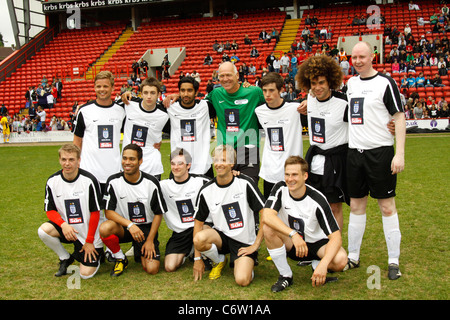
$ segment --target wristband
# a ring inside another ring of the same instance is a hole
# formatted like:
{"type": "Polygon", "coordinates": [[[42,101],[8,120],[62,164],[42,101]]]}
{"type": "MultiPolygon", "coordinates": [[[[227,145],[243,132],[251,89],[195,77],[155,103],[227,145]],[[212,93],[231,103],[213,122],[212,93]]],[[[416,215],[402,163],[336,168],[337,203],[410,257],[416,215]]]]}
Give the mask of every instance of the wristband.
{"type": "Polygon", "coordinates": [[[196,261],[201,260],[201,257],[194,257],[194,259],[192,260],[196,261]]]}
{"type": "Polygon", "coordinates": [[[127,227],[127,230],[129,230],[134,224],[132,221],[127,227]]]}
{"type": "Polygon", "coordinates": [[[291,238],[298,232],[296,230],[292,230],[289,234],[289,237],[291,238]]]}

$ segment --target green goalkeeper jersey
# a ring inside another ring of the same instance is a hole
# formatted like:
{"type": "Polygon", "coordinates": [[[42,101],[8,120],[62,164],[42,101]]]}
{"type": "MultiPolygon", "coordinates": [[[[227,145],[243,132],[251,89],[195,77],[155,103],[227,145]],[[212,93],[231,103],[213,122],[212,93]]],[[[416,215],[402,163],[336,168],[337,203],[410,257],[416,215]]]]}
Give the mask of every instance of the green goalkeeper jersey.
{"type": "Polygon", "coordinates": [[[265,102],[262,90],[258,87],[252,86],[245,88],[240,86],[239,90],[232,94],[227,93],[223,87],[217,87],[207,95],[206,99],[213,104],[217,115],[217,144],[228,144],[232,145],[236,148],[248,145],[254,145],[259,147],[259,130],[258,121],[255,112],[255,108],[265,102]]]}

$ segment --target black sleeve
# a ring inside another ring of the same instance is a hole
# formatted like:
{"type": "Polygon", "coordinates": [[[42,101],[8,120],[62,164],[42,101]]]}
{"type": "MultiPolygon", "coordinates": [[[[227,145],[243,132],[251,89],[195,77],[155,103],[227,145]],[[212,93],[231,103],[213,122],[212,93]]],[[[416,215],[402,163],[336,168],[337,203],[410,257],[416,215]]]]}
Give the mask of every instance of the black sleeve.
{"type": "Polygon", "coordinates": [[[345,109],[345,111],[343,117],[343,121],[348,123],[348,103],[345,109]]]}
{"type": "Polygon", "coordinates": [[[265,201],[264,197],[255,183],[251,183],[254,181],[250,181],[247,185],[247,200],[251,209],[255,212],[259,212],[264,206],[265,201]]]}
{"type": "Polygon", "coordinates": [[[44,209],[45,211],[49,211],[53,210],[57,211],[55,203],[54,203],[52,191],[48,184],[47,184],[45,188],[45,200],[44,209]]]}
{"type": "Polygon", "coordinates": [[[282,193],[281,191],[281,187],[285,185],[285,182],[281,181],[274,185],[274,186],[271,191],[269,196],[265,203],[264,208],[269,208],[274,210],[278,212],[281,208],[282,205],[281,200],[282,193]]]}
{"type": "Polygon", "coordinates": [[[89,187],[89,211],[92,212],[98,211],[101,209],[100,202],[101,202],[100,195],[98,192],[98,191],[94,184],[91,184],[89,187]]]}
{"type": "Polygon", "coordinates": [[[74,134],[79,137],[83,138],[84,137],[85,127],[86,129],[83,116],[83,114],[80,109],[79,111],[76,118],[75,125],[74,134]]]}
{"type": "Polygon", "coordinates": [[[212,103],[209,101],[207,101],[209,113],[209,118],[211,119],[215,119],[217,115],[216,112],[215,108],[214,108],[212,103]]]}
{"type": "Polygon", "coordinates": [[[117,198],[113,188],[111,184],[107,184],[106,191],[104,197],[104,206],[106,210],[110,210],[115,211],[117,207],[117,198]]]}
{"type": "Polygon", "coordinates": [[[388,111],[391,115],[393,115],[398,112],[404,112],[400,96],[400,93],[398,88],[394,80],[392,80],[386,87],[386,89],[383,97],[383,101],[388,111]]]}
{"type": "Polygon", "coordinates": [[[209,209],[204,197],[205,196],[201,193],[200,193],[197,198],[196,211],[194,217],[197,220],[202,221],[200,222],[205,222],[209,215],[209,209]]]}
{"type": "Polygon", "coordinates": [[[150,206],[154,214],[155,214],[159,215],[164,213],[167,212],[167,208],[159,183],[159,181],[155,178],[153,182],[154,182],[156,187],[153,191],[153,193],[150,206]]]}

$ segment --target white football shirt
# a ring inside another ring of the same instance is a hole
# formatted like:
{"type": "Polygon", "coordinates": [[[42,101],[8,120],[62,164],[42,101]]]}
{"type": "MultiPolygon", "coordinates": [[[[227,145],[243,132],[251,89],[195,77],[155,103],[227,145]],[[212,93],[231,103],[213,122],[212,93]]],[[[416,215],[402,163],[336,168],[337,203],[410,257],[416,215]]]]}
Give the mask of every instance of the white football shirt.
{"type": "Polygon", "coordinates": [[[223,186],[218,185],[215,178],[203,186],[199,193],[196,203],[194,219],[205,222],[209,215],[215,228],[220,231],[230,238],[245,244],[251,245],[255,242],[257,233],[256,232],[259,222],[259,211],[264,207],[264,199],[258,188],[252,179],[244,174],[237,176],[232,178],[234,179],[227,185],[223,186]]]}
{"type": "Polygon", "coordinates": [[[114,102],[109,106],[105,107],[99,105],[95,101],[85,104],[80,108],[76,118],[75,125],[74,134],[79,137],[83,138],[80,167],[91,173],[97,178],[100,183],[105,183],[109,176],[119,171],[121,167],[120,142],[121,138],[121,131],[125,115],[124,107],[114,102]]]}
{"type": "MultiPolygon", "coordinates": [[[[74,180],[70,181],[66,180],[63,175],[61,170],[50,176],[46,183],[45,194],[45,202],[44,211],[50,211],[54,210],[59,213],[62,219],[70,225],[78,232],[77,235],[78,240],[84,245],[88,234],[90,217],[91,212],[100,211],[101,207],[101,193],[99,184],[96,178],[92,174],[80,168],[78,175],[74,180]]],[[[95,233],[93,245],[97,248],[101,248],[103,245],[99,235],[98,227],[95,233]]],[[[98,226],[104,219],[101,214],[98,226]]]]}
{"type": "Polygon", "coordinates": [[[155,214],[162,214],[167,211],[167,207],[161,192],[159,181],[153,176],[141,171],[140,179],[135,183],[130,182],[125,179],[123,172],[112,175],[107,181],[106,192],[104,196],[105,204],[105,209],[114,211],[123,217],[131,221],[137,225],[142,224],[148,224],[152,222],[155,214]]]}
{"type": "MultiPolygon", "coordinates": [[[[348,143],[347,102],[346,95],[332,90],[330,97],[324,101],[320,101],[316,98],[308,94],[307,103],[307,115],[308,121],[309,141],[311,146],[315,145],[321,149],[326,150],[348,143]]],[[[325,157],[322,155],[315,155],[310,164],[312,173],[323,175],[325,157]]]]}
{"type": "Polygon", "coordinates": [[[348,110],[349,134],[349,148],[367,150],[385,146],[392,146],[394,143],[394,137],[387,128],[387,124],[391,120],[393,115],[398,112],[404,112],[398,87],[393,79],[378,72],[375,76],[363,79],[359,76],[351,77],[347,84],[348,88],[347,93],[349,107],[348,110]]]}
{"type": "Polygon", "coordinates": [[[171,130],[170,134],[171,152],[177,148],[182,148],[188,151],[192,158],[191,168],[188,172],[195,174],[205,174],[211,167],[212,162],[210,154],[210,109],[214,110],[206,100],[196,100],[195,105],[191,108],[183,107],[180,102],[176,102],[167,109],[170,119],[171,130]]]}
{"type": "Polygon", "coordinates": [[[279,182],[273,188],[270,195],[266,201],[265,208],[269,208],[278,212],[278,216],[286,225],[300,233],[305,241],[309,243],[313,243],[326,238],[332,233],[339,230],[339,227],[328,203],[324,195],[319,191],[311,186],[307,185],[305,195],[299,199],[296,199],[291,196],[285,182],[279,182]]]}
{"type": "Polygon", "coordinates": [[[165,108],[160,106],[159,104],[151,111],[145,110],[142,106],[142,100],[138,101],[130,101],[128,105],[125,105],[126,117],[124,128],[123,143],[123,147],[131,143],[140,146],[143,152],[143,162],[140,167],[141,171],[154,175],[158,175],[164,172],[160,151],[154,148],[154,144],[162,142],[162,131],[169,118],[165,108]]]}
{"type": "Polygon", "coordinates": [[[290,156],[294,155],[303,157],[303,151],[302,128],[300,115],[297,110],[299,103],[295,102],[288,102],[284,101],[282,105],[277,108],[271,108],[266,104],[262,104],[254,110],[262,127],[266,135],[261,164],[259,176],[266,181],[272,183],[276,183],[284,180],[284,164],[286,159],[290,156]]]}
{"type": "Polygon", "coordinates": [[[166,179],[161,181],[160,184],[163,196],[167,205],[167,212],[163,215],[168,228],[177,233],[180,233],[194,226],[194,215],[195,201],[202,186],[212,179],[205,176],[195,175],[190,174],[187,180],[179,183],[173,179],[166,179]]]}

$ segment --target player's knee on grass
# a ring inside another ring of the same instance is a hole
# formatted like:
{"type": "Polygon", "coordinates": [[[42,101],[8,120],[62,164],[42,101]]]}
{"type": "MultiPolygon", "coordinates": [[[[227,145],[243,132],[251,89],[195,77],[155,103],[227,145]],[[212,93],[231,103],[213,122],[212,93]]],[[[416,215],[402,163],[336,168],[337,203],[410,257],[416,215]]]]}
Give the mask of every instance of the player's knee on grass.
{"type": "Polygon", "coordinates": [[[142,257],[142,263],[143,269],[147,274],[154,275],[158,273],[159,271],[160,262],[156,260],[153,260],[151,261],[142,257]]]}
{"type": "Polygon", "coordinates": [[[207,233],[202,231],[199,231],[195,236],[193,240],[194,245],[195,249],[199,250],[200,251],[204,251],[208,250],[207,245],[208,245],[208,241],[207,233]]]}

